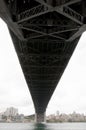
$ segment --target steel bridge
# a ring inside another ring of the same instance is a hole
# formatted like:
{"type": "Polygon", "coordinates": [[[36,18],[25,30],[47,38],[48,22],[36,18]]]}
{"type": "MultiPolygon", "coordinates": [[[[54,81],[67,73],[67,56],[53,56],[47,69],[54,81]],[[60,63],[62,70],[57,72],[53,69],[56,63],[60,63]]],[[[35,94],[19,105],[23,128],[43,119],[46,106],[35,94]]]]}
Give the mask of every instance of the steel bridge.
{"type": "Polygon", "coordinates": [[[36,117],[36,122],[40,122],[44,121],[46,109],[49,101],[62,75],[68,63],[79,40],[81,35],[86,29],[86,0],[0,0],[0,17],[4,20],[7,25],[15,47],[24,75],[29,89],[32,97],[35,109],[36,117]]]}

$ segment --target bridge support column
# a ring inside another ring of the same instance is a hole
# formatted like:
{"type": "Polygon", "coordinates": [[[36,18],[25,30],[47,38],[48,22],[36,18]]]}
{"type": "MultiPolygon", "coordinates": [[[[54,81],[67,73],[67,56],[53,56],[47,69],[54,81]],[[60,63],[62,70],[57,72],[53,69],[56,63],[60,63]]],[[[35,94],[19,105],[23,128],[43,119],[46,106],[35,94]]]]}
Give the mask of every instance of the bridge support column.
{"type": "Polygon", "coordinates": [[[46,114],[44,113],[36,113],[35,116],[35,122],[38,123],[46,122],[46,114]]]}

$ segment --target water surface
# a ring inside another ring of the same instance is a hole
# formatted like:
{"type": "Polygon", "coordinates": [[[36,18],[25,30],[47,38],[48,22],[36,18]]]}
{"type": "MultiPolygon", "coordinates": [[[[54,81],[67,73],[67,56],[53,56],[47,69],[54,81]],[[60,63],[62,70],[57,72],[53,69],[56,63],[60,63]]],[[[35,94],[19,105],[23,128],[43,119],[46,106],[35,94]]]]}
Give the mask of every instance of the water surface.
{"type": "Polygon", "coordinates": [[[40,124],[26,123],[0,123],[0,130],[86,130],[86,123],[52,123],[40,124]]]}

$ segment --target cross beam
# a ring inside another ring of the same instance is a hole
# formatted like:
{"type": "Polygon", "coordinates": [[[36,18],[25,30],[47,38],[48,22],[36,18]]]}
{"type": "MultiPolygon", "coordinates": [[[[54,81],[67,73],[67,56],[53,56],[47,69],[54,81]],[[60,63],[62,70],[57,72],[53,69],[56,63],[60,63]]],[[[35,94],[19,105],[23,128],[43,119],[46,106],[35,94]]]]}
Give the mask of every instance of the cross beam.
{"type": "Polygon", "coordinates": [[[20,23],[31,19],[39,16],[47,13],[51,11],[51,10],[46,7],[43,5],[39,5],[31,9],[25,11],[19,14],[18,15],[17,20],[18,22],[16,23],[20,23]]]}
{"type": "Polygon", "coordinates": [[[81,35],[85,30],[86,32],[86,24],[85,24],[81,26],[77,32],[70,37],[67,41],[70,42],[74,40],[80,36],[81,36],[81,35]]]}
{"type": "Polygon", "coordinates": [[[65,3],[59,6],[55,7],[54,8],[53,6],[46,3],[46,5],[45,4],[44,2],[40,2],[40,0],[34,0],[37,1],[42,4],[48,7],[51,8],[52,11],[52,7],[54,9],[53,10],[61,14],[74,21],[77,23],[82,25],[83,23],[83,16],[82,16],[68,7],[66,6],[77,3],[83,1],[81,0],[69,0],[69,2],[65,2],[65,3]],[[68,13],[69,12],[71,13],[68,13]]]}
{"type": "Polygon", "coordinates": [[[58,8],[54,10],[60,13],[61,14],[62,14],[73,21],[74,21],[79,24],[82,25],[83,23],[83,18],[84,20],[83,16],[82,16],[78,13],[70,8],[65,6],[62,7],[64,8],[59,8],[58,10],[58,8]]]}
{"type": "Polygon", "coordinates": [[[39,35],[30,37],[28,37],[28,39],[37,38],[43,36],[50,36],[56,38],[58,38],[65,41],[66,39],[62,37],[53,35],[53,33],[49,33],[49,34],[45,32],[37,30],[36,30],[29,28],[25,27],[21,27],[21,29],[26,29],[24,30],[32,31],[38,33],[39,33],[39,35]]]}
{"type": "MultiPolygon", "coordinates": [[[[42,27],[37,25],[31,24],[26,24],[28,23],[24,24],[20,24],[19,27],[22,28],[26,29],[27,31],[29,29],[33,31],[37,31],[39,34],[39,30],[40,31],[44,33],[50,34],[59,33],[57,34],[64,32],[76,30],[80,28],[80,26],[73,26],[75,25],[68,26],[62,25],[64,26],[58,25],[60,26],[51,26],[51,28],[49,29],[44,30],[46,29],[42,27]]],[[[46,26],[45,25],[45,27],[46,27],[46,26]]]]}
{"type": "MultiPolygon", "coordinates": [[[[56,36],[53,34],[57,34],[62,33],[64,32],[64,33],[68,31],[74,31],[79,29],[79,26],[75,27],[55,27],[54,31],[52,28],[53,31],[52,32],[46,31],[45,33],[45,29],[44,31],[42,27],[41,29],[41,27],[30,24],[31,25],[27,24],[29,25],[20,25],[20,28],[23,29],[28,30],[26,31],[31,31],[42,35],[39,35],[40,36],[47,36],[45,35],[51,36],[57,38],[59,38],[63,40],[67,40],[60,36],[56,36]]],[[[38,34],[37,36],[38,37],[38,34]]]]}
{"type": "MultiPolygon", "coordinates": [[[[66,6],[77,3],[83,0],[70,0],[68,1],[61,5],[61,6],[65,5],[66,6]]],[[[50,5],[43,0],[34,0],[36,1],[43,5],[51,7],[50,6],[50,5]]]]}
{"type": "Polygon", "coordinates": [[[68,2],[60,6],[53,7],[53,6],[46,3],[42,0],[40,1],[41,0],[36,0],[38,3],[38,1],[42,4],[38,6],[23,12],[18,15],[18,23],[19,23],[29,20],[33,18],[35,18],[41,15],[46,14],[46,13],[55,11],[60,14],[61,14],[69,19],[70,19],[75,22],[81,25],[83,24],[83,18],[84,20],[83,16],[80,15],[80,14],[68,7],[67,6],[67,5],[72,4],[76,2],[76,3],[81,1],[82,0],[78,0],[74,1],[76,0],[68,2]]]}

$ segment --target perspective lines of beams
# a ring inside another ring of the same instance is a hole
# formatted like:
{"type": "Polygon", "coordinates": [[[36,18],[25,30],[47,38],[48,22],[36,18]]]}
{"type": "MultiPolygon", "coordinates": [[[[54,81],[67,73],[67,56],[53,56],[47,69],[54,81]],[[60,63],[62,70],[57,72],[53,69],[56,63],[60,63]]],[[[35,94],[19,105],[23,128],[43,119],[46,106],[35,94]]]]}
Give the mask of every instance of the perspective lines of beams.
{"type": "Polygon", "coordinates": [[[5,15],[4,17],[3,17],[12,31],[20,38],[18,39],[27,40],[40,37],[51,36],[52,38],[59,39],[65,41],[71,41],[75,39],[82,34],[83,31],[85,31],[86,27],[82,25],[85,24],[85,7],[86,3],[85,0],[81,1],[83,0],[20,0],[22,1],[14,0],[5,0],[2,2],[3,0],[0,0],[2,9],[4,8],[5,9],[0,12],[2,16],[4,11],[5,15]],[[13,24],[12,25],[12,26],[9,25],[13,24]],[[10,21],[9,19],[10,17],[10,21]],[[81,29],[82,28],[84,29],[81,29]]]}
{"type": "Polygon", "coordinates": [[[86,29],[86,1],[84,0],[0,0],[0,17],[7,23],[10,33],[12,37],[15,48],[18,55],[19,60],[25,77],[32,96],[33,101],[35,106],[36,113],[44,113],[46,110],[46,108],[51,97],[64,71],[67,65],[69,60],[72,55],[75,48],[81,35],[86,29]]]}

